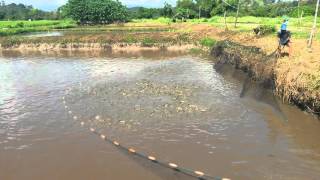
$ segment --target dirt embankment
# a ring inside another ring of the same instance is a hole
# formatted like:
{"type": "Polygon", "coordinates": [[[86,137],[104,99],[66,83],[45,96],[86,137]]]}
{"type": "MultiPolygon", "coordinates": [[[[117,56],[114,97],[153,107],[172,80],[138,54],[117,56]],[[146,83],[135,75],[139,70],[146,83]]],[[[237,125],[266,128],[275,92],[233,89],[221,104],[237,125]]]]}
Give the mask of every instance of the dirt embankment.
{"type": "Polygon", "coordinates": [[[118,52],[116,51],[130,52],[148,50],[152,50],[156,51],[160,50],[175,51],[184,51],[186,52],[198,46],[198,40],[193,40],[189,34],[168,31],[166,32],[141,32],[132,30],[127,32],[121,30],[114,32],[90,32],[92,31],[84,32],[66,32],[63,36],[35,37],[14,36],[12,37],[0,37],[0,50],[33,51],[59,51],[63,50],[80,51],[95,51],[118,52]]]}
{"type": "Polygon", "coordinates": [[[246,46],[227,40],[218,42],[211,52],[211,55],[217,59],[216,68],[219,68],[225,64],[230,64],[237,68],[247,72],[250,77],[262,84],[273,88],[276,94],[285,101],[296,104],[300,107],[309,111],[309,112],[316,113],[320,112],[320,91],[317,84],[310,84],[310,82],[317,83],[318,81],[312,77],[316,71],[307,71],[306,69],[299,67],[289,67],[297,62],[286,62],[286,59],[279,59],[273,54],[266,54],[262,49],[251,46],[246,46]],[[298,72],[294,70],[299,70],[298,72]]]}
{"type": "Polygon", "coordinates": [[[190,44],[182,44],[178,45],[170,44],[160,44],[144,45],[140,43],[130,43],[132,44],[124,43],[116,43],[112,44],[98,43],[67,43],[63,44],[47,43],[31,44],[25,43],[20,44],[16,45],[6,48],[0,48],[3,50],[11,50],[23,52],[26,51],[63,51],[67,50],[72,51],[95,51],[118,52],[134,52],[147,50],[150,51],[157,51],[161,50],[172,51],[187,51],[193,48],[196,48],[196,45],[190,44]]]}

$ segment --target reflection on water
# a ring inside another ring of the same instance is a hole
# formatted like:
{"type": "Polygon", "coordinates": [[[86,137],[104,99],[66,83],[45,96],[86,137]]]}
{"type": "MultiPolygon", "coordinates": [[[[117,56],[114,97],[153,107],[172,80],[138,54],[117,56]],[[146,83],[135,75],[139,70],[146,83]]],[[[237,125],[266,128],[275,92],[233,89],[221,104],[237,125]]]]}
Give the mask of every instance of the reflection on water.
{"type": "Polygon", "coordinates": [[[55,31],[49,31],[45,32],[35,32],[24,34],[23,37],[33,38],[37,37],[35,38],[40,37],[53,37],[60,36],[64,36],[64,33],[63,32],[55,31]]]}
{"type": "Polygon", "coordinates": [[[142,160],[130,157],[109,145],[103,143],[73,123],[64,110],[61,99],[65,89],[72,87],[71,93],[66,97],[69,105],[81,120],[85,121],[126,145],[135,147],[140,151],[148,153],[166,161],[173,161],[184,166],[205,171],[212,175],[228,177],[235,179],[317,179],[320,175],[320,143],[316,140],[320,133],[320,125],[319,121],[295,108],[282,104],[267,91],[251,84],[243,97],[239,96],[243,88],[244,75],[237,71],[230,69],[217,73],[214,69],[211,61],[189,56],[151,56],[143,58],[137,56],[133,58],[118,55],[97,57],[44,55],[22,56],[7,55],[0,60],[0,179],[180,179],[187,179],[178,173],[165,170],[142,160]],[[98,121],[94,118],[97,114],[102,117],[98,121]]]}

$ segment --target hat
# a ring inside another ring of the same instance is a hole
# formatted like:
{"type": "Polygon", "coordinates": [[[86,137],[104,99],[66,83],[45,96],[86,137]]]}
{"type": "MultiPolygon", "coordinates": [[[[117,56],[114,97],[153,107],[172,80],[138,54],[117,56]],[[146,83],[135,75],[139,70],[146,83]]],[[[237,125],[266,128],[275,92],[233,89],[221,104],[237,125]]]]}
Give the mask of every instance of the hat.
{"type": "Polygon", "coordinates": [[[287,16],[282,16],[282,19],[286,21],[289,21],[289,17],[287,16]]]}

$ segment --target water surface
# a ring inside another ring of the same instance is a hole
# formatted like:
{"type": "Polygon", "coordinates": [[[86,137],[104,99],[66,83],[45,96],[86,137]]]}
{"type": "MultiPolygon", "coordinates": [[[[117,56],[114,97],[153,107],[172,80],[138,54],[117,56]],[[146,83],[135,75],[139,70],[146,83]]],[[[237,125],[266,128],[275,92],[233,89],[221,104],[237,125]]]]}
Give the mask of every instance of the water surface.
{"type": "Polygon", "coordinates": [[[214,176],[219,176],[242,180],[253,179],[318,179],[320,175],[320,122],[314,117],[303,112],[292,106],[285,105],[272,96],[270,91],[250,83],[246,87],[244,97],[240,97],[246,77],[241,72],[228,68],[220,69],[218,73],[213,67],[213,63],[210,59],[188,56],[151,55],[147,56],[112,56],[52,55],[46,56],[34,54],[28,56],[15,53],[3,53],[0,62],[0,179],[85,179],[189,179],[176,172],[162,168],[140,159],[132,157],[108,144],[103,143],[100,139],[78,125],[66,111],[61,99],[65,95],[65,90],[71,88],[70,93],[66,96],[67,104],[79,118],[125,145],[134,147],[138,150],[155,156],[159,159],[176,163],[183,166],[202,171],[214,176]],[[101,120],[95,120],[95,115],[101,115],[101,120]]]}

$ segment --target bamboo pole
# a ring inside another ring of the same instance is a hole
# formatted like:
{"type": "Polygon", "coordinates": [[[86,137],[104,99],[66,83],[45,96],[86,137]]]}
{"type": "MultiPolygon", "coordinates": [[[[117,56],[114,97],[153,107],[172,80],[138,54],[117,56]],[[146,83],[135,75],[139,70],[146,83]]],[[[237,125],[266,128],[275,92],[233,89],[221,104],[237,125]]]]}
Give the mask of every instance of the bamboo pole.
{"type": "Polygon", "coordinates": [[[238,19],[240,7],[240,0],[238,0],[237,12],[234,26],[236,29],[237,25],[238,19]]]}
{"type": "Polygon", "coordinates": [[[224,15],[224,20],[225,26],[225,30],[228,30],[227,22],[226,18],[227,12],[227,10],[225,10],[224,15]]]}
{"type": "Polygon", "coordinates": [[[298,0],[298,15],[297,15],[299,19],[300,15],[300,4],[301,0],[298,0]]]}
{"type": "Polygon", "coordinates": [[[302,27],[301,26],[302,19],[304,14],[304,11],[302,10],[299,20],[299,28],[301,32],[302,27]]]}
{"type": "MultiPolygon", "coordinates": [[[[300,4],[301,0],[299,0],[298,3],[298,13],[297,17],[300,18],[300,4]]],[[[301,18],[299,21],[299,28],[301,25],[301,18]]]]}
{"type": "Polygon", "coordinates": [[[312,44],[313,38],[315,35],[317,25],[317,21],[319,6],[320,0],[317,0],[316,10],[314,20],[313,26],[311,31],[310,36],[308,43],[308,48],[311,48],[312,44]]]}

